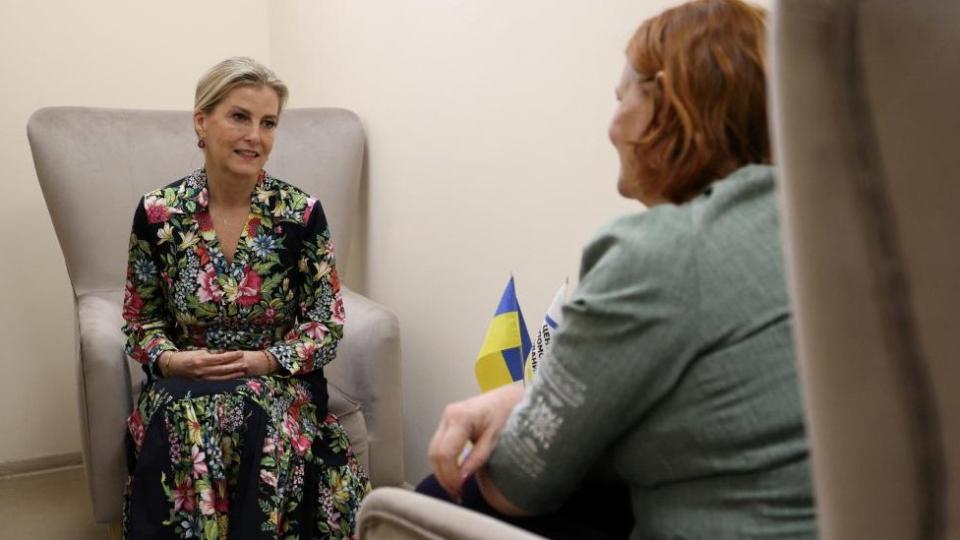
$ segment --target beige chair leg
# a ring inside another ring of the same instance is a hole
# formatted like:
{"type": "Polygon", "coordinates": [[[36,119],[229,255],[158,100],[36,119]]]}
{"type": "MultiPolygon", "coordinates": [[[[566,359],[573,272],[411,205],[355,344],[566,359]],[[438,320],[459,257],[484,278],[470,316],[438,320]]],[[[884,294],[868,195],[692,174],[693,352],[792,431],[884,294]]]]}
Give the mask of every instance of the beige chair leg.
{"type": "Polygon", "coordinates": [[[108,525],[108,540],[122,540],[122,531],[120,523],[112,523],[108,525]]]}

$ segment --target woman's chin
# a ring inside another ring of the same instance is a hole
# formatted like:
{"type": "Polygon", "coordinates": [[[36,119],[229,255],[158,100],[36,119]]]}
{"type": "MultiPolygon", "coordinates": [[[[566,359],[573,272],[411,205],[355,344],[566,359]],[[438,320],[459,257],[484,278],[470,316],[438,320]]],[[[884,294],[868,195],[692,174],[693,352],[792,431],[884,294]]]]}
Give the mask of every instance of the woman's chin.
{"type": "Polygon", "coordinates": [[[225,169],[235,176],[243,177],[260,175],[259,174],[262,169],[262,165],[258,162],[245,162],[231,162],[225,169]]]}
{"type": "Polygon", "coordinates": [[[639,200],[640,190],[638,184],[635,180],[626,179],[621,175],[618,180],[617,187],[618,193],[625,198],[639,200]]]}

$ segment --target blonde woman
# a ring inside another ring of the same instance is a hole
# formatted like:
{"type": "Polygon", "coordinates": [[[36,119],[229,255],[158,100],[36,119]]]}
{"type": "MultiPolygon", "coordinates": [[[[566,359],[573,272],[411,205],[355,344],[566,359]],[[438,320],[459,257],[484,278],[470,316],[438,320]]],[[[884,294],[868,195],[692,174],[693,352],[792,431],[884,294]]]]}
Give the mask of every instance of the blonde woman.
{"type": "Polygon", "coordinates": [[[288,90],[272,71],[249,58],[231,58],[214,66],[198,82],[193,123],[205,158],[204,167],[142,197],[136,208],[130,240],[124,311],[127,354],[141,363],[148,379],[128,423],[129,480],[124,507],[125,538],[270,538],[349,538],[353,533],[355,513],[370,484],[350,450],[346,433],[328,409],[323,366],[334,358],[345,318],[330,234],[320,201],[265,171],[288,90]]]}

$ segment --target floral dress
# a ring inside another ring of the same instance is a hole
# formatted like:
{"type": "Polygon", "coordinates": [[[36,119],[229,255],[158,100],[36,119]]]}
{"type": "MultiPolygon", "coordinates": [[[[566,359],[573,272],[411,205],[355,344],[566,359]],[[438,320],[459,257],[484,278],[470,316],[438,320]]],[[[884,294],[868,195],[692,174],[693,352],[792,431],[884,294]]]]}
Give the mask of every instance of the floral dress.
{"type": "Polygon", "coordinates": [[[142,364],[148,380],[128,421],[128,476],[123,522],[124,538],[280,539],[351,538],[360,501],[370,488],[367,476],[355,460],[343,427],[327,409],[327,392],[322,367],[334,358],[343,329],[344,312],[328,227],[320,203],[297,188],[263,172],[251,196],[251,209],[232,262],[225,258],[208,211],[207,177],[201,169],[178,181],[144,196],[136,209],[130,242],[123,314],[127,354],[142,364]],[[192,380],[162,377],[157,363],[161,352],[205,348],[212,350],[268,350],[281,366],[277,374],[224,381],[192,380]]]}

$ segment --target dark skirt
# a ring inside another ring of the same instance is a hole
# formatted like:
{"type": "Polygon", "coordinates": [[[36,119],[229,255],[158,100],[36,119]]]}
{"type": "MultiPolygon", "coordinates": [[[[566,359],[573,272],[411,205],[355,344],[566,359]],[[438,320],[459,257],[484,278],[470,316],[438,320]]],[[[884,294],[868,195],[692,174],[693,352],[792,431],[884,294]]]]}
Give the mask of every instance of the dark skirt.
{"type": "Polygon", "coordinates": [[[314,397],[310,384],[300,379],[271,376],[227,381],[202,381],[162,378],[147,384],[128,422],[128,476],[123,519],[124,538],[138,539],[339,539],[352,537],[360,501],[370,488],[367,476],[354,458],[346,433],[334,415],[326,412],[326,395],[314,397]]]}

